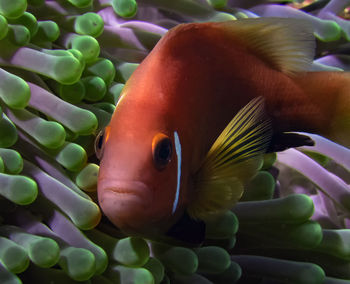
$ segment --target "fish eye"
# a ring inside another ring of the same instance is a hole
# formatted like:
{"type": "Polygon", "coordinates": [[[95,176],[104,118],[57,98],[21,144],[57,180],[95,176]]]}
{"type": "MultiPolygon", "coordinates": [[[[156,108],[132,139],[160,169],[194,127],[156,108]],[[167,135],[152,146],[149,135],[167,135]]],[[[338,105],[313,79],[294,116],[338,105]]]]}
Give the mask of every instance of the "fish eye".
{"type": "Polygon", "coordinates": [[[171,161],[172,153],[172,143],[169,137],[164,134],[160,133],[153,138],[152,145],[153,163],[154,161],[155,167],[159,170],[163,170],[167,164],[171,161]]]}
{"type": "Polygon", "coordinates": [[[100,131],[95,140],[95,152],[98,159],[101,159],[103,152],[103,147],[104,141],[105,131],[104,129],[100,131]]]}

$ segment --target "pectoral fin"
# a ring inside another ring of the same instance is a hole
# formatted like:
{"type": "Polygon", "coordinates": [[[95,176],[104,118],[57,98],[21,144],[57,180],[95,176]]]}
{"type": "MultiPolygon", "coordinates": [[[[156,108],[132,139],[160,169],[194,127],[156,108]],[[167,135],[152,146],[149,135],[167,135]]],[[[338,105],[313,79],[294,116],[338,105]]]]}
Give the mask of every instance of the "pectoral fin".
{"type": "Polygon", "coordinates": [[[272,136],[272,128],[271,123],[265,114],[263,98],[259,97],[254,99],[238,112],[213,144],[206,157],[195,178],[195,194],[193,200],[188,207],[188,213],[193,218],[206,219],[230,208],[238,201],[243,192],[244,186],[249,179],[255,175],[262,165],[262,156],[266,151],[272,136]]]}

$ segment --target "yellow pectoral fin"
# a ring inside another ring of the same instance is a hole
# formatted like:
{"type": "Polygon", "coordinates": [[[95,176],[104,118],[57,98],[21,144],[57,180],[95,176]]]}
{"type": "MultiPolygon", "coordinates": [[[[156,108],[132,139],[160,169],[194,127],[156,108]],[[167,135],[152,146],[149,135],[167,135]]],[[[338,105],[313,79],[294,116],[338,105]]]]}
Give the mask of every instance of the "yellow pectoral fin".
{"type": "Polygon", "coordinates": [[[242,195],[244,186],[257,172],[262,167],[262,156],[266,151],[272,136],[272,128],[270,120],[265,116],[263,99],[260,97],[254,99],[241,109],[224,130],[213,144],[195,178],[195,195],[192,202],[188,205],[188,212],[194,218],[206,219],[206,218],[222,212],[232,207],[242,195]]]}
{"type": "Polygon", "coordinates": [[[243,185],[237,178],[231,177],[230,178],[218,179],[200,182],[198,185],[201,189],[201,191],[197,197],[196,195],[196,201],[189,206],[187,210],[189,215],[193,218],[197,218],[202,220],[206,220],[216,216],[221,213],[223,213],[239,200],[243,192],[243,185]]]}

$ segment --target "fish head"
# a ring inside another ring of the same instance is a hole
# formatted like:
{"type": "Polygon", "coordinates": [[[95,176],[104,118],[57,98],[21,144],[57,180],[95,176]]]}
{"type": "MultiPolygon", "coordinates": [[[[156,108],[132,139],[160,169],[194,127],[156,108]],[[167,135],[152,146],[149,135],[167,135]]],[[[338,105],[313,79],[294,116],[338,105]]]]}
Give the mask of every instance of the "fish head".
{"type": "Polygon", "coordinates": [[[105,129],[96,139],[96,149],[101,161],[98,182],[98,198],[101,209],[111,222],[125,233],[150,237],[164,233],[175,223],[183,211],[182,198],[180,191],[181,181],[179,171],[181,160],[179,136],[177,132],[164,125],[164,117],[159,115],[154,111],[139,117],[139,113],[145,113],[138,109],[138,103],[131,108],[118,106],[109,125],[105,129]]]}

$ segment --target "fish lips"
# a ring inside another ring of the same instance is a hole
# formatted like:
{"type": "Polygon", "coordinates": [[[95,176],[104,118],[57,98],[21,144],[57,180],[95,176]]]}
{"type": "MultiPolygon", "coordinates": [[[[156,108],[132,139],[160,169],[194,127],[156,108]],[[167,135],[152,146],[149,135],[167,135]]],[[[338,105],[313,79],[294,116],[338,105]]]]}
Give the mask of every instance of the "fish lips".
{"type": "Polygon", "coordinates": [[[110,220],[113,223],[121,229],[127,228],[138,227],[143,223],[148,211],[152,208],[153,192],[145,183],[137,181],[124,181],[107,179],[109,180],[100,180],[98,184],[98,199],[103,212],[110,220]]]}

